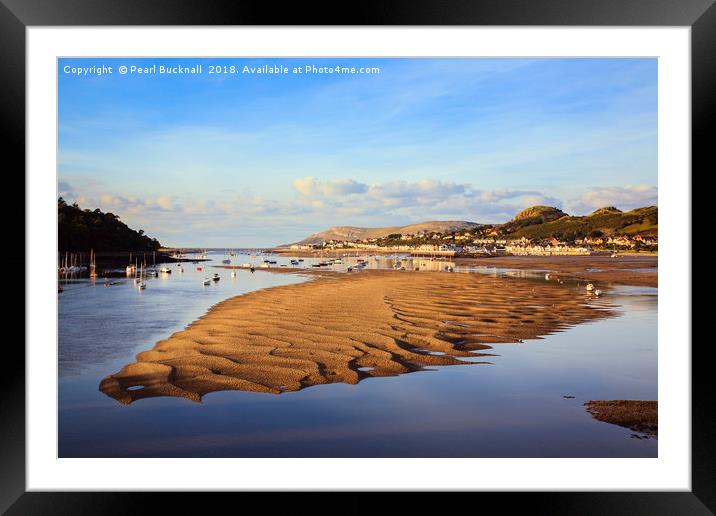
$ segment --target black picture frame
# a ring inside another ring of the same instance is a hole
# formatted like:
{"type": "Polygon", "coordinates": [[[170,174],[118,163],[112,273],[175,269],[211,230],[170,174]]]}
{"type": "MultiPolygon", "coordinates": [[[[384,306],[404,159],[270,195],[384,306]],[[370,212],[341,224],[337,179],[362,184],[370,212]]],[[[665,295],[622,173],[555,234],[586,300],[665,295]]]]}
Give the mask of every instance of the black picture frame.
{"type": "MultiPolygon", "coordinates": [[[[378,25],[683,26],[691,26],[692,62],[692,168],[706,169],[711,153],[709,137],[716,110],[716,7],[713,0],[549,0],[451,1],[429,0],[341,3],[288,3],[278,6],[268,1],[224,0],[0,0],[0,105],[5,181],[15,181],[6,187],[15,199],[24,199],[25,158],[25,28],[30,26],[195,25],[378,25]]],[[[692,346],[692,492],[491,493],[469,494],[472,502],[496,501],[502,510],[522,507],[534,513],[597,514],[711,514],[716,508],[716,464],[713,440],[715,415],[710,396],[710,362],[706,360],[707,346],[692,346]]],[[[151,510],[150,500],[162,504],[162,511],[171,512],[187,507],[187,495],[175,493],[127,493],[25,492],[25,356],[17,338],[4,342],[10,360],[0,373],[0,510],[9,514],[116,514],[151,510]]],[[[25,242],[24,227],[10,223],[8,239],[16,250],[18,241],[25,242]]],[[[401,511],[411,510],[411,504],[425,508],[424,496],[415,495],[401,503],[401,511]]],[[[24,270],[24,253],[13,252],[9,260],[14,271],[24,270]]],[[[370,507],[372,495],[353,494],[353,507],[370,507]]],[[[293,502],[293,498],[271,494],[272,510],[293,502]]],[[[32,309],[32,299],[27,304],[12,300],[16,310],[32,309]]],[[[251,494],[211,494],[220,498],[232,496],[255,497],[251,494]]],[[[688,346],[692,342],[680,342],[673,345],[688,346]]]]}

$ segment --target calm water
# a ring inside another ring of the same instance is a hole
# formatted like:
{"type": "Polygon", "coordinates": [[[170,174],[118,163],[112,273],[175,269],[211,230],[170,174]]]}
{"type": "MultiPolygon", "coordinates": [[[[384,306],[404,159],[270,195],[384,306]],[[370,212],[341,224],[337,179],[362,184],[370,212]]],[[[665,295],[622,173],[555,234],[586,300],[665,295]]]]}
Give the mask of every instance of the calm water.
{"type": "MultiPolygon", "coordinates": [[[[184,327],[222,299],[257,289],[306,281],[308,276],[241,270],[231,279],[229,270],[213,269],[205,264],[185,263],[183,275],[173,263],[171,274],[148,280],[146,291],[138,291],[130,278],[108,288],[81,280],[68,284],[59,298],[59,456],[64,457],[554,457],[657,457],[657,441],[631,438],[633,431],[593,420],[581,404],[590,399],[657,399],[657,288],[611,287],[607,299],[618,306],[619,317],[584,324],[539,340],[495,345],[492,363],[442,367],[392,378],[370,378],[357,385],[336,384],[319,386],[279,395],[233,391],[207,394],[201,404],[175,398],[149,398],[124,406],[98,391],[99,380],[133,360],[134,355],[184,327]],[[220,273],[221,281],[204,288],[202,281],[207,274],[220,273]]],[[[480,273],[534,277],[534,281],[544,281],[542,274],[483,268],[480,273]]],[[[267,257],[235,256],[231,264],[260,263],[267,257]]],[[[368,261],[368,267],[393,266],[394,261],[368,261]]],[[[269,257],[278,264],[290,264],[288,257],[269,257]]],[[[215,254],[211,263],[219,264],[226,256],[215,254]]],[[[580,296],[584,287],[567,284],[580,296]]],[[[301,267],[321,260],[306,258],[301,267]]],[[[446,262],[421,267],[444,268],[446,262]]],[[[345,261],[339,268],[355,264],[355,259],[345,261]]]]}

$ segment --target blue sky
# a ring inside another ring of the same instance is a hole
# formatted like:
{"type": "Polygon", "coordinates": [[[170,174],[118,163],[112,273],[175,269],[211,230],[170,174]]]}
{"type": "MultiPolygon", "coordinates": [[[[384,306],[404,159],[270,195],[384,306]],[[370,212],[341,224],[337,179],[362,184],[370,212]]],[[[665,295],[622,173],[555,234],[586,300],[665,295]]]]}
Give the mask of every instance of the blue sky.
{"type": "Polygon", "coordinates": [[[58,67],[59,192],[67,200],[118,214],[122,220],[172,246],[267,246],[299,240],[310,233],[335,225],[382,226],[441,219],[504,222],[527,205],[549,204],[581,216],[608,204],[624,210],[657,203],[657,59],[299,59],[60,59],[58,67]],[[202,74],[119,74],[119,66],[190,66],[202,63],[202,74]],[[293,74],[293,68],[307,66],[379,67],[379,74],[293,74]],[[65,72],[65,67],[89,68],[103,65],[112,67],[113,73],[79,75],[65,72]],[[240,73],[244,66],[254,67],[284,65],[288,74],[240,73]],[[236,66],[235,74],[208,74],[209,65],[236,66]]]}

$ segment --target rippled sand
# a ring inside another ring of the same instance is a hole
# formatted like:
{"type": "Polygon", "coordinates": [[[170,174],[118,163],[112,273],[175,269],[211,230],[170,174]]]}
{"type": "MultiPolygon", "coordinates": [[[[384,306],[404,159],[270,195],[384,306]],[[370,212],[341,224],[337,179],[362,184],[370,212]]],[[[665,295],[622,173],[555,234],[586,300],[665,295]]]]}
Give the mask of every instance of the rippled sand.
{"type": "Polygon", "coordinates": [[[223,390],[239,390],[275,393],[297,390],[314,385],[341,382],[355,384],[365,377],[391,376],[416,371],[428,366],[470,365],[459,357],[480,357],[496,343],[513,343],[536,338],[591,320],[613,314],[603,300],[588,300],[586,295],[558,284],[473,274],[402,271],[363,271],[350,274],[327,274],[309,282],[257,291],[223,301],[185,329],[157,343],[153,349],[136,355],[138,360],[102,380],[99,390],[126,405],[138,399],[157,396],[179,396],[198,402],[205,393],[223,390]]]}

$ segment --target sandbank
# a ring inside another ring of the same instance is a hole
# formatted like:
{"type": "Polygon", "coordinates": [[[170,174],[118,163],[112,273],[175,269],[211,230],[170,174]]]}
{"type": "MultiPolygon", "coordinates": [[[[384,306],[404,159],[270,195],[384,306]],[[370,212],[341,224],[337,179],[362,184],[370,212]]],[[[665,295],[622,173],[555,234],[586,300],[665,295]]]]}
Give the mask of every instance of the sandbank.
{"type": "Polygon", "coordinates": [[[123,404],[153,396],[177,396],[196,401],[211,391],[240,390],[279,394],[321,384],[342,382],[354,385],[365,378],[391,376],[414,372],[431,366],[468,365],[489,361],[492,345],[540,338],[590,320],[608,317],[614,313],[606,299],[590,297],[560,284],[478,274],[373,270],[354,274],[326,273],[304,283],[270,288],[231,298],[215,305],[206,315],[137,356],[134,362],[101,380],[100,390],[123,404]],[[462,358],[473,357],[471,363],[462,358]]]}

